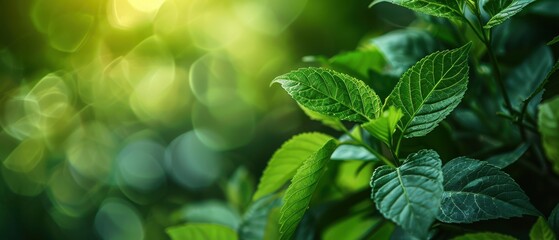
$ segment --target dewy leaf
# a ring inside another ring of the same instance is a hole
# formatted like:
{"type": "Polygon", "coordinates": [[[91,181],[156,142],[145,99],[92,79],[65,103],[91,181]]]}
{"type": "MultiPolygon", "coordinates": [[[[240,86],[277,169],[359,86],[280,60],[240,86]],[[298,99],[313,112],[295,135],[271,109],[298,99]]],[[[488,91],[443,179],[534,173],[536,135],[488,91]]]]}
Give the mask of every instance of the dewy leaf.
{"type": "Polygon", "coordinates": [[[469,43],[457,49],[441,51],[431,54],[421,60],[405,72],[397,85],[388,97],[384,106],[394,106],[402,110],[403,116],[400,122],[400,127],[406,138],[423,136],[431,131],[459,104],[467,88],[468,76],[468,55],[471,44],[469,43]]]}
{"type": "Polygon", "coordinates": [[[269,162],[260,180],[257,191],[254,195],[253,200],[256,200],[266,195],[274,192],[281,188],[290,179],[294,176],[298,168],[302,165],[305,160],[317,152],[327,144],[333,138],[327,135],[319,133],[306,133],[295,136],[283,144],[281,148],[276,151],[269,162]]]}
{"type": "Polygon", "coordinates": [[[538,124],[538,130],[541,135],[543,147],[545,151],[546,155],[548,159],[552,164],[555,172],[559,174],[559,96],[552,99],[543,103],[539,105],[538,124]]]}
{"type": "Polygon", "coordinates": [[[528,143],[523,143],[515,149],[513,151],[493,156],[487,159],[486,162],[500,169],[502,169],[517,161],[526,151],[530,146],[530,144],[528,143]]]}
{"type": "Polygon", "coordinates": [[[342,120],[346,120],[358,122],[366,122],[377,117],[380,113],[380,100],[376,93],[363,82],[348,75],[327,69],[319,68],[302,68],[280,76],[275,78],[272,83],[280,83],[283,88],[300,104],[309,109],[325,115],[338,118],[342,120]]]}
{"type": "Polygon", "coordinates": [[[384,111],[380,117],[362,125],[363,128],[368,131],[371,135],[387,144],[390,147],[392,143],[392,136],[396,129],[398,122],[402,116],[402,111],[392,106],[390,106],[388,110],[384,111]]]}
{"type": "Polygon", "coordinates": [[[401,226],[404,230],[413,235],[424,239],[428,233],[428,229],[435,219],[440,203],[443,191],[443,177],[441,169],[441,161],[437,153],[432,150],[422,150],[417,153],[409,155],[404,164],[396,168],[385,166],[378,167],[374,172],[371,180],[372,192],[372,197],[378,210],[387,218],[401,226]]]}
{"type": "Polygon", "coordinates": [[[408,8],[415,11],[439,17],[443,17],[456,20],[462,20],[462,9],[464,2],[463,0],[374,0],[370,6],[372,6],[380,2],[388,2],[408,8]]]}
{"type": "Polygon", "coordinates": [[[321,177],[325,171],[329,159],[337,144],[335,139],[331,139],[318,151],[309,157],[297,171],[291,182],[284,196],[284,203],[281,209],[280,226],[281,239],[290,239],[302,218],[310,202],[313,193],[321,177]]]}
{"type": "Polygon", "coordinates": [[[440,45],[432,35],[426,31],[414,29],[407,29],[403,30],[396,30],[370,40],[365,45],[365,47],[374,47],[378,48],[385,58],[387,62],[385,73],[398,78],[410,67],[420,59],[438,50],[440,45]]]}
{"type": "Polygon", "coordinates": [[[498,233],[488,232],[484,232],[482,233],[476,233],[468,234],[456,237],[451,240],[516,240],[518,239],[511,236],[505,235],[498,233]]]}
{"type": "Polygon", "coordinates": [[[526,6],[536,0],[488,0],[484,7],[490,16],[489,20],[483,28],[491,28],[502,23],[506,20],[519,12],[526,6]]]}
{"type": "Polygon", "coordinates": [[[542,215],[531,204],[528,198],[522,190],[510,176],[496,167],[482,161],[462,157],[451,160],[443,166],[444,181],[444,191],[441,206],[441,210],[437,218],[442,222],[451,223],[469,223],[482,220],[501,218],[519,217],[524,214],[535,215],[535,216],[542,215]]]}
{"type": "Polygon", "coordinates": [[[559,204],[557,204],[552,211],[549,217],[548,218],[548,222],[552,230],[555,234],[557,236],[559,236],[559,204]]]}
{"type": "Polygon", "coordinates": [[[186,240],[184,239],[193,240],[237,240],[238,238],[237,233],[233,229],[221,225],[213,224],[191,223],[180,226],[176,226],[167,228],[166,231],[172,240],[186,240]]]}
{"type": "Polygon", "coordinates": [[[539,217],[535,224],[533,226],[530,232],[530,239],[533,240],[556,240],[554,232],[550,229],[550,227],[546,221],[543,217],[539,217]]]}

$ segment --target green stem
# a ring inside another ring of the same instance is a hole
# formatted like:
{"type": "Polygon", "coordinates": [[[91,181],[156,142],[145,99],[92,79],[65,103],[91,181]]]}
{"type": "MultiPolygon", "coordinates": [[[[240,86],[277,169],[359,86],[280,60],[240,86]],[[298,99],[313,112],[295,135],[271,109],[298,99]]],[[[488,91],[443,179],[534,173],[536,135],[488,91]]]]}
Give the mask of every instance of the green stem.
{"type": "Polygon", "coordinates": [[[394,168],[396,167],[396,165],[388,159],[381,154],[375,150],[370,146],[362,141],[361,139],[357,138],[350,133],[347,128],[343,127],[342,130],[360,146],[364,147],[371,153],[376,157],[385,163],[385,164],[394,168]]]}

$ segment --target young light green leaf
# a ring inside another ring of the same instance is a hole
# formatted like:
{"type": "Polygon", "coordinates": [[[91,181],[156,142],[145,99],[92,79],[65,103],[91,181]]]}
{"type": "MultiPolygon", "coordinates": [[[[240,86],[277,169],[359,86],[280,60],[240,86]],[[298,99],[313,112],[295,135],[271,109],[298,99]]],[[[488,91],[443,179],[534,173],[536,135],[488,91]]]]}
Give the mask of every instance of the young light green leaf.
{"type": "Polygon", "coordinates": [[[343,53],[336,55],[328,60],[329,65],[332,69],[349,74],[356,77],[364,79],[368,78],[370,69],[377,72],[381,72],[386,64],[384,57],[380,51],[372,46],[366,49],[348,52],[343,53]]]}
{"type": "Polygon", "coordinates": [[[300,107],[309,118],[313,120],[319,121],[323,124],[332,128],[336,130],[341,131],[345,128],[344,127],[342,123],[339,119],[321,114],[317,112],[311,110],[301,105],[299,105],[300,107]]]}
{"type": "Polygon", "coordinates": [[[548,218],[548,221],[549,225],[556,236],[559,236],[559,204],[557,204],[552,211],[548,218]]]}
{"type": "Polygon", "coordinates": [[[515,149],[513,151],[493,156],[487,159],[486,162],[500,169],[502,169],[517,161],[526,151],[530,146],[531,145],[527,143],[523,143],[515,149]]]}
{"type": "Polygon", "coordinates": [[[358,122],[366,122],[377,117],[380,113],[380,100],[377,94],[363,82],[348,75],[327,69],[319,68],[302,68],[280,76],[275,78],[272,83],[279,83],[298,103],[311,110],[327,116],[335,117],[342,120],[346,120],[358,122]]]}
{"type": "Polygon", "coordinates": [[[372,47],[378,48],[383,55],[387,62],[385,73],[391,76],[399,78],[406,70],[423,57],[440,49],[439,44],[433,35],[426,31],[414,29],[407,29],[403,30],[396,30],[370,40],[366,42],[365,47],[369,48],[372,47]]]}
{"type": "Polygon", "coordinates": [[[462,12],[464,1],[460,0],[374,0],[370,6],[372,6],[380,2],[388,2],[408,8],[415,11],[439,17],[443,17],[456,20],[461,20],[463,14],[462,12]]]}
{"type": "Polygon", "coordinates": [[[544,150],[548,159],[552,164],[555,172],[559,173],[559,96],[552,99],[543,103],[539,106],[538,125],[538,130],[540,133],[544,150]]]}
{"type": "Polygon", "coordinates": [[[476,233],[468,234],[456,237],[451,240],[516,240],[518,239],[511,236],[505,235],[499,233],[487,232],[483,232],[481,233],[476,233]]]}
{"type": "Polygon", "coordinates": [[[237,240],[238,238],[237,233],[232,229],[228,227],[220,225],[214,224],[193,223],[189,223],[181,226],[176,226],[167,228],[166,231],[172,240],[237,240]]]}
{"type": "Polygon", "coordinates": [[[400,226],[406,231],[412,235],[423,239],[427,236],[429,228],[434,221],[439,208],[443,190],[442,182],[443,178],[441,167],[441,161],[437,153],[432,150],[422,150],[417,153],[409,155],[403,165],[393,168],[386,165],[375,169],[371,180],[372,192],[372,196],[377,208],[386,218],[390,219],[400,226]]]}
{"type": "Polygon", "coordinates": [[[388,97],[384,106],[394,106],[402,110],[403,116],[400,122],[400,127],[406,138],[423,136],[431,131],[459,104],[467,88],[468,76],[468,72],[469,68],[467,63],[468,55],[471,44],[469,43],[457,49],[441,51],[431,54],[421,60],[405,72],[397,85],[388,97]]]}
{"type": "Polygon", "coordinates": [[[484,8],[488,13],[491,17],[484,27],[484,28],[488,29],[493,27],[502,23],[506,20],[519,12],[526,6],[536,0],[488,0],[484,7],[484,8]]]}
{"type": "Polygon", "coordinates": [[[331,139],[316,152],[309,157],[297,171],[291,182],[284,196],[283,205],[281,209],[280,226],[281,240],[291,238],[309,205],[312,195],[321,177],[326,170],[326,166],[330,157],[337,145],[336,139],[331,139]]]}
{"type": "Polygon", "coordinates": [[[297,170],[303,163],[307,159],[324,147],[333,137],[319,133],[306,133],[295,136],[283,144],[281,148],[276,151],[269,162],[261,178],[256,192],[252,200],[256,200],[266,195],[274,192],[281,188],[290,179],[294,176],[297,170]]]}
{"type": "Polygon", "coordinates": [[[519,217],[525,214],[538,216],[542,214],[531,205],[528,198],[515,181],[507,174],[501,171],[496,167],[482,161],[461,157],[452,160],[445,164],[443,168],[445,193],[444,191],[441,206],[441,210],[437,218],[442,222],[453,223],[469,223],[482,220],[501,218],[519,217]]]}
{"type": "Polygon", "coordinates": [[[535,224],[533,226],[530,232],[530,239],[533,240],[556,240],[554,232],[550,229],[550,227],[546,221],[543,217],[539,217],[535,224]]]}
{"type": "Polygon", "coordinates": [[[392,135],[394,134],[397,125],[403,114],[402,114],[401,110],[394,107],[390,106],[388,110],[384,111],[380,117],[362,125],[362,127],[366,130],[373,136],[387,144],[390,147],[392,143],[392,135]]]}

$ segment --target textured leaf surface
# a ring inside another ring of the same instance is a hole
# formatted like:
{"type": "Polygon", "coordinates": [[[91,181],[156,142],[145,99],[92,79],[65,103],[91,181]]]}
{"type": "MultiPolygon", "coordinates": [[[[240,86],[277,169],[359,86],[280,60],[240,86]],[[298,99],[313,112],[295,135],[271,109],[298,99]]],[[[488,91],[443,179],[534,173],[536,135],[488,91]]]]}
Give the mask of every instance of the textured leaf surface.
{"type": "Polygon", "coordinates": [[[358,122],[366,122],[377,117],[380,112],[380,100],[377,94],[363,82],[348,75],[327,69],[319,68],[302,68],[280,76],[274,79],[272,83],[279,83],[298,103],[311,110],[325,115],[338,118],[342,120],[346,120],[358,122]]]}
{"type": "Polygon", "coordinates": [[[552,230],[555,234],[557,236],[559,236],[559,204],[557,204],[554,208],[550,214],[550,215],[548,218],[548,222],[552,230]]]}
{"type": "Polygon", "coordinates": [[[371,135],[387,144],[390,147],[392,140],[392,135],[394,134],[397,125],[402,116],[402,111],[392,106],[388,110],[384,111],[380,117],[362,125],[363,128],[368,131],[371,135]]]}
{"type": "Polygon", "coordinates": [[[257,190],[253,198],[255,200],[274,192],[281,188],[289,180],[294,176],[298,168],[302,165],[305,160],[317,152],[328,142],[334,138],[320,133],[304,133],[296,136],[284,143],[281,148],[276,151],[269,162],[262,176],[257,190]]]}
{"type": "Polygon", "coordinates": [[[384,56],[387,62],[385,73],[392,76],[400,78],[405,71],[419,60],[429,54],[439,50],[439,44],[431,34],[425,31],[413,29],[407,29],[403,30],[396,30],[372,39],[368,42],[367,47],[370,45],[379,49],[384,56]]]}
{"type": "Polygon", "coordinates": [[[468,234],[460,236],[453,238],[453,240],[515,240],[518,239],[511,236],[505,235],[498,233],[486,232],[482,232],[484,233],[476,233],[468,234]]]}
{"type": "Polygon", "coordinates": [[[325,171],[329,159],[334,150],[337,146],[336,140],[332,139],[327,142],[319,151],[309,157],[297,171],[291,182],[291,184],[286,191],[283,202],[284,203],[281,209],[280,224],[280,231],[281,235],[280,239],[290,239],[297,227],[309,205],[312,195],[318,184],[319,180],[325,171]]]}
{"type": "Polygon", "coordinates": [[[491,28],[502,23],[509,18],[513,16],[522,10],[526,6],[536,0],[488,0],[484,7],[484,9],[488,12],[491,17],[484,27],[485,28],[491,28]]]}
{"type": "Polygon", "coordinates": [[[194,223],[192,224],[187,224],[180,226],[171,227],[166,229],[167,234],[169,235],[172,240],[234,240],[238,239],[237,233],[232,229],[221,225],[213,224],[204,224],[194,223]]]}
{"type": "Polygon", "coordinates": [[[443,17],[451,19],[460,20],[462,16],[462,8],[464,1],[460,0],[375,0],[371,5],[381,2],[388,2],[402,6],[408,8],[412,10],[434,16],[443,17]]]}
{"type": "Polygon", "coordinates": [[[504,168],[517,161],[526,151],[530,146],[530,144],[526,143],[524,143],[512,151],[506,153],[493,156],[487,159],[486,162],[500,169],[504,168]]]}
{"type": "Polygon", "coordinates": [[[400,127],[405,137],[409,137],[424,136],[435,128],[460,102],[467,88],[468,76],[468,54],[471,44],[467,44],[457,49],[437,52],[425,57],[405,72],[400,81],[388,97],[385,106],[395,106],[403,111],[403,116],[400,123],[400,127]]]}
{"type": "Polygon", "coordinates": [[[442,184],[443,178],[441,167],[441,161],[437,153],[432,150],[422,150],[417,153],[410,155],[401,167],[393,168],[385,165],[376,169],[373,174],[371,182],[372,190],[372,198],[375,202],[377,208],[386,218],[390,219],[399,225],[406,231],[414,236],[422,238],[426,237],[430,226],[433,222],[438,211],[443,190],[442,184]]]}
{"type": "Polygon", "coordinates": [[[449,223],[469,223],[482,220],[501,218],[517,217],[524,214],[535,215],[541,215],[531,204],[528,198],[517,183],[507,174],[501,171],[496,167],[482,161],[461,157],[452,160],[443,166],[444,182],[444,191],[441,206],[441,210],[438,216],[438,220],[449,223]]]}
{"type": "Polygon", "coordinates": [[[530,239],[533,240],[556,240],[555,235],[544,218],[543,217],[539,217],[535,224],[533,226],[530,232],[530,239]]]}
{"type": "Polygon", "coordinates": [[[559,97],[555,97],[555,98],[549,101],[542,103],[539,108],[538,123],[538,129],[541,135],[543,147],[545,151],[546,155],[548,159],[552,164],[555,172],[559,174],[559,97]]]}

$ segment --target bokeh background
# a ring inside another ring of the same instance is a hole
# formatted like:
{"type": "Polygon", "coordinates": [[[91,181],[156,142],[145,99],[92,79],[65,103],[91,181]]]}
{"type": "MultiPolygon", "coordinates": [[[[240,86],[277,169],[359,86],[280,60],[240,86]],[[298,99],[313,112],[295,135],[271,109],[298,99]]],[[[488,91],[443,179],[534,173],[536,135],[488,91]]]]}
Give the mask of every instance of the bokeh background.
{"type": "Polygon", "coordinates": [[[279,87],[268,85],[274,77],[297,67],[310,65],[302,60],[305,56],[330,56],[356,48],[363,39],[407,24],[413,17],[409,12],[386,5],[369,9],[369,1],[301,0],[28,0],[15,1],[2,0],[0,4],[0,171],[0,232],[3,239],[167,239],[164,229],[172,225],[209,218],[234,226],[249,200],[255,184],[273,151],[293,134],[312,130],[328,131],[315,122],[311,122],[279,87]]]}

